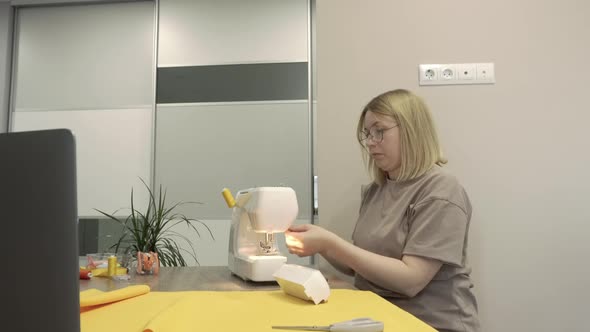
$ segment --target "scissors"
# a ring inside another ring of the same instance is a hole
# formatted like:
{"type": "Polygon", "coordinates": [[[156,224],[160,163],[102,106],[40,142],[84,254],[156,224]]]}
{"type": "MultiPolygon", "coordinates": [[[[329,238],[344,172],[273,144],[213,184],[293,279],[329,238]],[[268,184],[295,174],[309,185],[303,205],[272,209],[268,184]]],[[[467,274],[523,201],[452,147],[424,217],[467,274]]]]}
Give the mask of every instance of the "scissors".
{"type": "Polygon", "coordinates": [[[383,331],[384,327],[383,322],[377,321],[370,318],[358,318],[351,320],[345,321],[332,324],[328,326],[272,326],[273,329],[297,330],[318,331],[343,332],[379,332],[383,331]]]}

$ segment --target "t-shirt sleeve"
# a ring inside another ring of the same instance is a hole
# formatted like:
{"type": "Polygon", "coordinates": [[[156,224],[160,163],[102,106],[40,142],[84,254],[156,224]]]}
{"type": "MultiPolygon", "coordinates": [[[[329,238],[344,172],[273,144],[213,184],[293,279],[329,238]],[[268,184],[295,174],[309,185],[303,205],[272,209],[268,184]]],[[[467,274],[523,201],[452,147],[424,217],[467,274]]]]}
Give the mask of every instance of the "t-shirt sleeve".
{"type": "Polygon", "coordinates": [[[409,215],[409,226],[407,239],[403,251],[403,255],[414,255],[438,260],[448,264],[459,266],[463,266],[465,256],[464,254],[469,221],[469,217],[461,207],[444,199],[432,199],[409,207],[408,211],[409,215]]]}

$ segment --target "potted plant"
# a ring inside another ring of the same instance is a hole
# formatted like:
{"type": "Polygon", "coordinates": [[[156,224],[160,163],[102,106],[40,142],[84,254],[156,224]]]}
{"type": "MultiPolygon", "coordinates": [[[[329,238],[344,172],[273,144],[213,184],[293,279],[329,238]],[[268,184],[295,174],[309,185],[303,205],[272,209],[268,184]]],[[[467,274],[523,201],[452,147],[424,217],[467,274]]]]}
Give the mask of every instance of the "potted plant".
{"type": "Polygon", "coordinates": [[[143,212],[135,208],[133,190],[131,190],[130,213],[125,218],[115,216],[120,209],[110,214],[100,210],[95,210],[120,224],[123,228],[123,233],[112,247],[118,253],[120,249],[124,248],[126,254],[131,254],[132,259],[138,257],[137,253],[157,253],[157,259],[162,266],[186,266],[187,262],[183,256],[183,252],[190,254],[194,260],[198,263],[193,245],[186,236],[174,230],[174,226],[184,223],[200,237],[200,233],[195,226],[196,222],[203,225],[214,240],[212,232],[206,224],[199,220],[190,218],[175,211],[179,206],[187,204],[202,204],[198,202],[178,202],[167,205],[166,198],[166,191],[160,186],[156,196],[142,178],[141,180],[149,194],[149,201],[146,208],[143,212]],[[178,240],[188,244],[189,250],[180,247],[178,240]]]}

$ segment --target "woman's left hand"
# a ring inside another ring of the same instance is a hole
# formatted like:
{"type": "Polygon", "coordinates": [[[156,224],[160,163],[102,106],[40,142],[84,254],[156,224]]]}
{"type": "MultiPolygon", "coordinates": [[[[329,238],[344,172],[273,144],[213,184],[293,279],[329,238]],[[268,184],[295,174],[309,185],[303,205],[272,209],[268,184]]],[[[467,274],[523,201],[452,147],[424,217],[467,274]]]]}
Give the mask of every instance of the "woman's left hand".
{"type": "Polygon", "coordinates": [[[318,226],[309,224],[304,224],[302,225],[293,225],[285,233],[287,247],[290,253],[303,257],[318,254],[323,254],[329,245],[329,240],[334,234],[318,226]]]}

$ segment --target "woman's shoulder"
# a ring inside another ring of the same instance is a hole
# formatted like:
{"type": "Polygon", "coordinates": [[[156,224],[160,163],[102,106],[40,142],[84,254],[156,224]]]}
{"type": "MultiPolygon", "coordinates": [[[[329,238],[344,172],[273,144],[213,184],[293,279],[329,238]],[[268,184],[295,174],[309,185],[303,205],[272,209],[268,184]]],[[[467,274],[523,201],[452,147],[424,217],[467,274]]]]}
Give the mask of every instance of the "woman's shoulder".
{"type": "Polygon", "coordinates": [[[457,177],[451,173],[439,166],[434,166],[431,170],[426,173],[422,182],[421,180],[423,186],[427,186],[433,188],[449,189],[453,190],[460,189],[464,189],[457,177]]]}
{"type": "Polygon", "coordinates": [[[469,205],[469,201],[465,189],[456,176],[450,173],[438,166],[436,166],[430,170],[420,182],[420,189],[422,201],[437,199],[447,200],[456,204],[464,206],[465,205],[469,205]]]}

